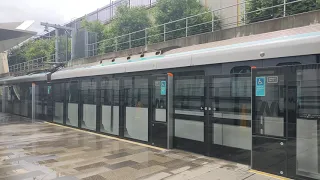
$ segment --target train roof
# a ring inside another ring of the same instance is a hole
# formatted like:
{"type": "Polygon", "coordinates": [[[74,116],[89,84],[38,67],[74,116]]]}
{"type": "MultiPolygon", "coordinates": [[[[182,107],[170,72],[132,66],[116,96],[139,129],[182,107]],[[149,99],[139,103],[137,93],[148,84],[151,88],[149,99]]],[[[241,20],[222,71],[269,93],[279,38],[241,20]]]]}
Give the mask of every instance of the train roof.
{"type": "MultiPolygon", "coordinates": [[[[162,55],[133,59],[119,63],[109,62],[85,67],[61,70],[52,74],[50,79],[55,80],[72,78],[124,73],[144,71],[176,68],[203,65],[236,62],[274,58],[296,56],[315,54],[319,54],[320,50],[319,46],[320,42],[320,25],[314,25],[301,28],[297,28],[275,32],[232,39],[222,41],[176,49],[169,51],[162,55]]],[[[23,82],[42,81],[46,81],[46,73],[29,75],[0,80],[0,84],[9,84],[23,82]]]]}

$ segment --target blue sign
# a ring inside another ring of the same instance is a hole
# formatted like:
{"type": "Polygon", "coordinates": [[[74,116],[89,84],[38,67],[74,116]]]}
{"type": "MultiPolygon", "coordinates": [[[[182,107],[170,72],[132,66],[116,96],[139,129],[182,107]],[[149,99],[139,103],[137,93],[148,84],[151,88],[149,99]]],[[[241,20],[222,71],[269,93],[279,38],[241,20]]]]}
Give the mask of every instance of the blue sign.
{"type": "Polygon", "coordinates": [[[166,95],[166,81],[161,81],[161,93],[159,94],[163,95],[166,95]]]}
{"type": "Polygon", "coordinates": [[[265,86],[266,80],[265,82],[265,77],[256,77],[256,96],[263,97],[265,96],[265,86]]]}

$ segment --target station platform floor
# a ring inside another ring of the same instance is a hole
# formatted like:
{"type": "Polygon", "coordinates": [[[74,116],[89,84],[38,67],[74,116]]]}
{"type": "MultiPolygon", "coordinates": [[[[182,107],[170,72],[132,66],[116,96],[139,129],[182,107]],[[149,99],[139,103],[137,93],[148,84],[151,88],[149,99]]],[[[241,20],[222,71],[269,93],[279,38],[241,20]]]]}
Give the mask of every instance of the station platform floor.
{"type": "Polygon", "coordinates": [[[248,166],[178,150],[167,150],[116,138],[93,133],[40,121],[32,121],[30,119],[12,115],[0,113],[0,180],[45,180],[49,179],[60,180],[132,180],[136,179],[151,180],[158,180],[162,179],[169,180],[246,180],[273,180],[282,178],[268,174],[251,170],[248,166]]]}

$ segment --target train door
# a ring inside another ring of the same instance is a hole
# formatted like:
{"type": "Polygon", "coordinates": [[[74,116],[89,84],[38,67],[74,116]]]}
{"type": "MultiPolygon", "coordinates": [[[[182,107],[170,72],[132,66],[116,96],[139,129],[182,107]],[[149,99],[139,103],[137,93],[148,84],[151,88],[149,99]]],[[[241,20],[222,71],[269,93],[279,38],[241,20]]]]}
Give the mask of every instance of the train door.
{"type": "Polygon", "coordinates": [[[208,109],[206,105],[206,95],[207,91],[206,89],[207,85],[205,84],[206,78],[203,71],[198,72],[175,73],[174,78],[174,147],[180,149],[190,151],[201,154],[207,154],[207,149],[206,145],[207,139],[206,124],[208,109]]]}
{"type": "Polygon", "coordinates": [[[287,162],[288,158],[288,153],[287,148],[289,143],[288,136],[288,100],[297,97],[292,93],[288,93],[288,81],[292,76],[290,78],[290,72],[286,71],[286,67],[282,68],[253,69],[252,74],[252,152],[252,168],[258,170],[282,176],[287,176],[288,164],[287,162]]]}
{"type": "Polygon", "coordinates": [[[168,146],[168,118],[169,118],[168,114],[170,111],[172,104],[170,101],[171,97],[170,91],[168,88],[170,85],[170,81],[172,81],[172,76],[162,75],[158,75],[160,76],[152,76],[150,80],[151,81],[150,85],[151,85],[150,91],[151,97],[151,103],[149,103],[149,115],[150,113],[149,120],[149,129],[151,129],[150,136],[151,134],[150,140],[152,145],[158,146],[160,147],[167,148],[168,146]]]}
{"type": "Polygon", "coordinates": [[[232,75],[221,75],[209,76],[208,82],[209,88],[208,92],[209,99],[207,111],[207,132],[209,151],[209,155],[228,160],[245,164],[250,164],[251,152],[251,74],[234,74],[232,75]]]}

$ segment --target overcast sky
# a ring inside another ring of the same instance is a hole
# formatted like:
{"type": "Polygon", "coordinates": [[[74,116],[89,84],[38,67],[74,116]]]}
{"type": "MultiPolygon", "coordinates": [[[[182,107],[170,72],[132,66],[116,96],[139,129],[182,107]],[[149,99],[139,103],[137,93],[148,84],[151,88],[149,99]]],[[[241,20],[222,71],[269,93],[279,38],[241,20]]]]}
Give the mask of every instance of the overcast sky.
{"type": "Polygon", "coordinates": [[[12,22],[28,20],[35,20],[35,24],[28,30],[34,30],[41,33],[45,29],[40,26],[40,22],[46,22],[58,24],[63,24],[70,21],[70,20],[84,15],[89,13],[110,3],[110,0],[1,0],[0,7],[0,23],[5,22],[12,22]]]}

